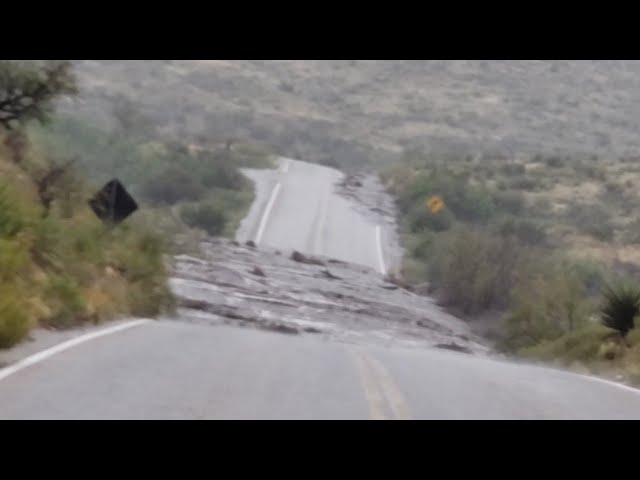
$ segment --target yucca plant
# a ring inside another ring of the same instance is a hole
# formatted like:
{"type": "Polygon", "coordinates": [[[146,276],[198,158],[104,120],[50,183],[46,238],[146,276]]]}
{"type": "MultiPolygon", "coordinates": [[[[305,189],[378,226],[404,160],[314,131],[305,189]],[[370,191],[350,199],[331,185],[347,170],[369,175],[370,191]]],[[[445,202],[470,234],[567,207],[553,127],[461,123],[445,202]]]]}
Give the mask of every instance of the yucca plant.
{"type": "Polygon", "coordinates": [[[619,332],[624,338],[630,330],[634,328],[635,317],[640,313],[640,288],[629,285],[617,285],[615,286],[607,286],[603,292],[603,303],[600,309],[600,315],[604,325],[619,332]]]}

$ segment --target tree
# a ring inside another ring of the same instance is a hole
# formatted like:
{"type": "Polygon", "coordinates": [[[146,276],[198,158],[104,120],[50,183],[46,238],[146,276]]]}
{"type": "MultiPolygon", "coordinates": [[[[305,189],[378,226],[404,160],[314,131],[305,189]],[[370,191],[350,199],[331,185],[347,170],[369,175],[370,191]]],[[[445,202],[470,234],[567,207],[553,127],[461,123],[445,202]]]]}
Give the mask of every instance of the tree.
{"type": "Polygon", "coordinates": [[[53,111],[54,102],[58,97],[77,93],[76,79],[72,71],[72,67],[69,61],[24,62],[0,60],[0,128],[10,132],[5,139],[5,144],[9,151],[13,162],[17,164],[22,163],[26,139],[21,127],[30,120],[37,120],[44,123],[53,111]]]}
{"type": "Polygon", "coordinates": [[[54,100],[64,95],[76,94],[78,90],[75,76],[72,71],[72,64],[68,61],[47,61],[43,63],[0,60],[0,125],[6,130],[14,130],[28,121],[34,119],[45,123],[53,109],[54,100]]]}

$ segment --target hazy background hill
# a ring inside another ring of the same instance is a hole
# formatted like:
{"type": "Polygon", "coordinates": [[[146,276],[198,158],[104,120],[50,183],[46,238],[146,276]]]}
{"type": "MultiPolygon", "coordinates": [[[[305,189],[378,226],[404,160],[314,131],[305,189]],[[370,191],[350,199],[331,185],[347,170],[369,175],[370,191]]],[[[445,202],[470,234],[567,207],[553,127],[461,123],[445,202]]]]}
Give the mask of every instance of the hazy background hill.
{"type": "Polygon", "coordinates": [[[581,152],[601,154],[638,154],[640,143],[638,126],[640,117],[640,61],[484,61],[346,60],[280,61],[249,60],[191,61],[185,60],[125,61],[76,61],[76,65],[84,95],[76,101],[73,110],[108,123],[111,100],[121,95],[132,100],[168,134],[205,139],[250,138],[274,145],[286,155],[327,163],[358,165],[370,159],[384,162],[408,147],[506,154],[523,153],[581,152]]]}

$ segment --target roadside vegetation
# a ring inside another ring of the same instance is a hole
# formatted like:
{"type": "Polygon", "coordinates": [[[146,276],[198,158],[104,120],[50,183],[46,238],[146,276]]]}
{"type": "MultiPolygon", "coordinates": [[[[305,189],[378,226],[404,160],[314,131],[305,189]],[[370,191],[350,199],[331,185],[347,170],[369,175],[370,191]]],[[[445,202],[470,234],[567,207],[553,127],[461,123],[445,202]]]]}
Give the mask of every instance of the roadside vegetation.
{"type": "Polygon", "coordinates": [[[7,348],[23,340],[32,327],[65,328],[129,315],[151,317],[173,310],[174,303],[167,282],[171,253],[196,247],[203,235],[231,235],[253,199],[252,185],[239,171],[239,167],[263,167],[270,165],[269,152],[261,146],[239,142],[235,145],[208,146],[206,150],[161,135],[152,123],[125,101],[114,101],[113,113],[115,128],[107,130],[54,113],[57,99],[78,93],[70,62],[61,61],[31,62],[0,61],[0,348],[7,348]],[[86,201],[111,178],[118,178],[139,202],[140,209],[118,226],[105,226],[92,212],[86,201]]]}
{"type": "Polygon", "coordinates": [[[640,384],[640,338],[635,327],[640,305],[640,250],[637,239],[640,194],[633,188],[640,180],[638,168],[628,159],[607,160],[591,157],[538,156],[518,159],[441,155],[412,152],[406,154],[404,161],[383,171],[381,176],[389,191],[396,196],[402,240],[408,252],[401,274],[405,282],[418,285],[435,296],[442,305],[467,320],[475,330],[491,339],[499,350],[531,359],[551,362],[605,374],[622,374],[629,380],[640,384]],[[440,196],[446,206],[435,213],[427,205],[428,199],[440,196]]]}
{"type": "Polygon", "coordinates": [[[157,228],[169,239],[173,251],[194,250],[205,234],[233,236],[254,198],[253,186],[250,180],[240,172],[240,168],[265,168],[272,165],[272,151],[260,144],[245,141],[236,143],[208,144],[206,148],[195,145],[186,145],[175,139],[161,135],[151,120],[147,118],[128,101],[120,98],[114,105],[112,114],[116,125],[110,132],[72,117],[61,116],[45,126],[35,125],[31,126],[31,134],[45,150],[60,156],[73,156],[78,159],[78,169],[97,186],[117,176],[143,207],[138,215],[141,222],[157,228]]]}

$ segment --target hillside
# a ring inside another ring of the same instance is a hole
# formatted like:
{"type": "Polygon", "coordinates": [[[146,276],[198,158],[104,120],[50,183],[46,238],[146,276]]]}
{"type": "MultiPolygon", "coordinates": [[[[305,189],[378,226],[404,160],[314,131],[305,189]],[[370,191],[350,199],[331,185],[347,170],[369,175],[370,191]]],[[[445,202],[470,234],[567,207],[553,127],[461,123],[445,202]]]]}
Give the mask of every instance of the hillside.
{"type": "Polygon", "coordinates": [[[119,95],[131,98],[168,133],[204,139],[251,138],[277,146],[283,154],[325,163],[353,166],[366,164],[369,160],[388,161],[407,148],[504,154],[525,153],[580,152],[603,155],[639,154],[640,148],[637,120],[640,116],[640,103],[634,94],[640,86],[640,62],[630,61],[424,61],[334,60],[294,61],[230,60],[219,61],[166,60],[160,61],[77,61],[76,66],[83,94],[72,109],[82,115],[109,120],[109,103],[119,95]]]}

